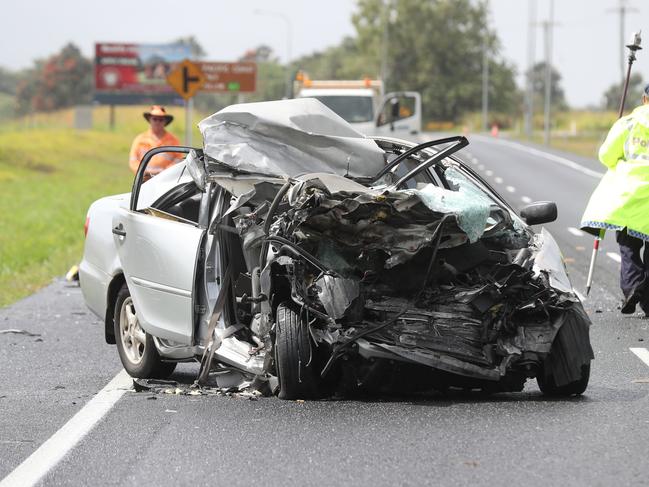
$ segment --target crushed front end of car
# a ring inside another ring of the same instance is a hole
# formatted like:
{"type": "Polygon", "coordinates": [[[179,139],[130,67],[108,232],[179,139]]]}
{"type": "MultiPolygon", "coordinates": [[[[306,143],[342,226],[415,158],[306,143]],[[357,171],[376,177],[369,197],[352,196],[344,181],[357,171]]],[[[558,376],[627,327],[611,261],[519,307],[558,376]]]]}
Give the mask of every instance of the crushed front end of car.
{"type": "Polygon", "coordinates": [[[291,308],[310,337],[308,361],[298,366],[312,368],[303,379],[319,385],[332,382],[344,389],[359,389],[371,392],[399,392],[448,387],[479,388],[497,391],[521,391],[526,378],[548,375],[558,388],[581,380],[582,369],[593,357],[588,337],[589,319],[571,289],[555,242],[547,231],[534,236],[516,226],[508,213],[500,209],[493,211],[487,200],[450,212],[448,206],[441,211],[418,190],[374,191],[360,187],[351,192],[348,180],[339,185],[347,188],[336,192],[337,176],[316,175],[291,187],[284,210],[279,212],[268,237],[271,257],[261,274],[261,293],[272,298],[263,308],[270,317],[280,304],[291,308]]]}
{"type": "MultiPolygon", "coordinates": [[[[277,377],[280,398],[318,397],[336,392],[398,393],[451,388],[521,391],[527,379],[536,377],[544,393],[564,395],[581,394],[586,388],[593,354],[589,338],[589,319],[573,291],[556,242],[545,229],[536,235],[504,204],[468,180],[457,162],[428,154],[410,162],[418,167],[435,167],[430,179],[407,185],[403,183],[418,171],[412,171],[402,178],[383,170],[393,154],[369,139],[346,132],[329,120],[334,135],[324,139],[291,126],[298,118],[277,122],[263,109],[254,113],[228,112],[203,122],[208,180],[222,188],[230,199],[211,227],[227,257],[220,266],[233,273],[232,316],[245,325],[245,333],[235,332],[254,346],[245,353],[269,376],[277,377]]],[[[222,334],[227,332],[228,323],[221,324],[222,334]]],[[[406,146],[395,152],[406,156],[406,146]]],[[[321,111],[319,122],[330,115],[321,111]]]]}

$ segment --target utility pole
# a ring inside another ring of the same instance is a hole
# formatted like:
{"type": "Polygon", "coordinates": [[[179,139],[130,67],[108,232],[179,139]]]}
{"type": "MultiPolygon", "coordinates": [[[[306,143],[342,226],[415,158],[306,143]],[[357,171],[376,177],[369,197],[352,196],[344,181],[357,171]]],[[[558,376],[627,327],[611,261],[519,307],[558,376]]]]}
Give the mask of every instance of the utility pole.
{"type": "Polygon", "coordinates": [[[482,84],[482,119],[483,131],[487,132],[489,128],[488,125],[488,120],[489,98],[488,94],[489,88],[489,61],[487,41],[485,40],[483,44],[483,61],[482,84]]]}
{"type": "Polygon", "coordinates": [[[536,0],[529,0],[528,5],[529,16],[528,33],[528,50],[526,86],[526,93],[525,133],[528,138],[531,138],[533,133],[534,94],[534,87],[533,70],[535,62],[536,44],[536,0]]]}
{"type": "Polygon", "coordinates": [[[631,7],[627,5],[628,0],[618,0],[618,7],[612,9],[608,9],[608,11],[617,12],[619,15],[619,37],[620,53],[621,83],[624,83],[626,72],[626,63],[625,40],[626,35],[625,28],[625,19],[627,13],[638,12],[636,8],[631,7]]]}
{"type": "Polygon", "coordinates": [[[382,18],[383,28],[381,46],[380,78],[385,88],[388,75],[388,55],[389,33],[389,25],[391,13],[391,4],[390,0],[383,0],[383,7],[382,18]]]}
{"type": "Polygon", "coordinates": [[[550,0],[549,20],[542,23],[544,31],[545,51],[545,84],[544,117],[544,144],[549,146],[551,137],[550,131],[551,129],[551,104],[552,66],[552,55],[553,39],[554,17],[554,0],[550,0]]]}
{"type": "MultiPolygon", "coordinates": [[[[488,23],[488,17],[487,19],[484,32],[483,45],[482,88],[482,119],[483,131],[486,132],[489,130],[488,124],[489,96],[489,47],[488,42],[489,38],[488,23]]],[[[488,13],[490,6],[488,0],[486,0],[486,7],[488,13]]]]}

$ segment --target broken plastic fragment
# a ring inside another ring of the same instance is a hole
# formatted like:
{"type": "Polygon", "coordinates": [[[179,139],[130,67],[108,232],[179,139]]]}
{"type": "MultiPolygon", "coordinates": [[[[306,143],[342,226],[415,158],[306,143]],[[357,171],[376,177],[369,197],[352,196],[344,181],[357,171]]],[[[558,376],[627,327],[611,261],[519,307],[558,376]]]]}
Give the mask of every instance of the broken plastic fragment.
{"type": "Polygon", "coordinates": [[[318,288],[318,296],[328,315],[335,320],[343,317],[346,311],[359,294],[359,287],[358,282],[350,279],[337,278],[327,274],[316,281],[318,288]]]}
{"type": "Polygon", "coordinates": [[[560,291],[572,294],[573,290],[562,259],[562,255],[557,243],[549,232],[544,227],[540,234],[535,235],[535,245],[538,249],[534,262],[533,270],[537,276],[542,271],[547,273],[551,286],[560,291]]]}

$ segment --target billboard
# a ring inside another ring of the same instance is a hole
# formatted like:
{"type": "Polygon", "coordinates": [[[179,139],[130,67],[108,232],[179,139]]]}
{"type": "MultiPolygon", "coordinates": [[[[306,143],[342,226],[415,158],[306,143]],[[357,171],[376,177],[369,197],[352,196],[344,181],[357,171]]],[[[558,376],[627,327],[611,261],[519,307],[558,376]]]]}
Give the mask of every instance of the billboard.
{"type": "Polygon", "coordinates": [[[190,46],[181,44],[144,44],[122,43],[95,43],[95,100],[101,103],[121,104],[140,103],[178,103],[183,102],[166,82],[167,76],[177,63],[191,56],[190,46]]]}

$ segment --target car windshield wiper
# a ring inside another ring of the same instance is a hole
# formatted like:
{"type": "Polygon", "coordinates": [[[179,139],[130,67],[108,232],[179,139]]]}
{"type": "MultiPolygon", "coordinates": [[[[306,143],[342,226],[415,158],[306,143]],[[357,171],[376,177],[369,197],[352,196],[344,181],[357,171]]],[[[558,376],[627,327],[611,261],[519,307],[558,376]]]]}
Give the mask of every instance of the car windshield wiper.
{"type": "Polygon", "coordinates": [[[463,135],[451,138],[456,143],[449,146],[436,153],[436,154],[427,159],[409,172],[391,186],[398,189],[401,186],[407,181],[434,164],[458,151],[469,144],[468,140],[463,135]]]}
{"type": "MultiPolygon", "coordinates": [[[[427,148],[439,145],[456,142],[463,142],[457,149],[445,155],[445,157],[468,145],[468,140],[463,136],[455,136],[428,141],[413,147],[401,154],[382,169],[373,179],[370,185],[377,181],[386,174],[394,169],[398,165],[409,157],[427,148]]],[[[451,147],[456,147],[457,144],[453,146],[451,147]]]]}

